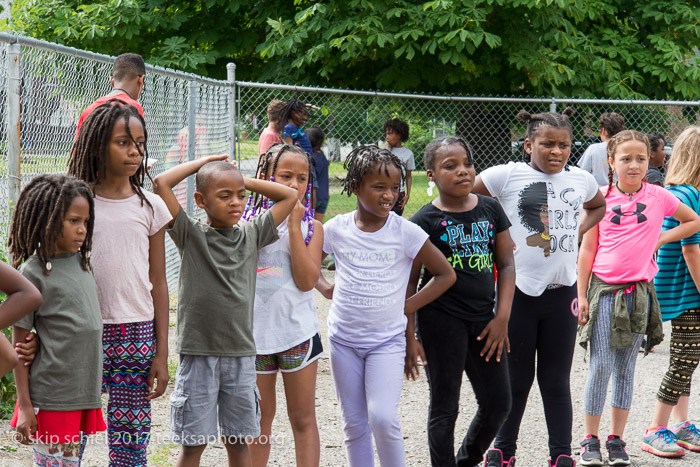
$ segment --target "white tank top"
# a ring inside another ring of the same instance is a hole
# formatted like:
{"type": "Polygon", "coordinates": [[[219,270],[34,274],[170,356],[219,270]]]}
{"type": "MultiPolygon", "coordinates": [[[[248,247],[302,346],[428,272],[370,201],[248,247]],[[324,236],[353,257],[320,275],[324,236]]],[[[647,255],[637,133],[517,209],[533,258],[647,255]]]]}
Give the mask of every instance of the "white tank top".
{"type": "MultiPolygon", "coordinates": [[[[304,293],[296,286],[292,274],[288,229],[285,221],[278,228],[279,240],[259,250],[254,308],[254,336],[258,356],[285,351],[309,339],[319,331],[316,308],[313,289],[304,293]]],[[[308,231],[308,222],[301,221],[302,234],[304,239],[308,231]]]]}

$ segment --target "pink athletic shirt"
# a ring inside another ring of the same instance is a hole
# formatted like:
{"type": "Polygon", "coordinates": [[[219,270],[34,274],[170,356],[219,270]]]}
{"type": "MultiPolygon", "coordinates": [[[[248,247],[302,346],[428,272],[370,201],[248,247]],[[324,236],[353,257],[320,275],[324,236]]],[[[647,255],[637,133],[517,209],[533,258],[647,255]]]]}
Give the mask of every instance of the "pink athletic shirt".
{"type": "MultiPolygon", "coordinates": [[[[606,200],[606,213],[598,225],[599,231],[598,245],[592,271],[607,283],[620,283],[652,280],[659,269],[653,258],[654,251],[660,234],[664,217],[673,215],[681,202],[672,193],[656,185],[643,183],[642,189],[631,197],[620,193],[613,188],[606,200]]],[[[600,189],[606,195],[607,186],[600,189]]]]}

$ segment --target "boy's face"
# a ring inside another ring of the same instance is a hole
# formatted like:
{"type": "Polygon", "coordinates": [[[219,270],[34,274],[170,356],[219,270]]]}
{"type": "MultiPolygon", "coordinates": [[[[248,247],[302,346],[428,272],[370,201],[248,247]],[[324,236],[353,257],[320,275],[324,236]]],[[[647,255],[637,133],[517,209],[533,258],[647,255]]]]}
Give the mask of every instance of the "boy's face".
{"type": "Polygon", "coordinates": [[[218,228],[229,228],[238,223],[243,213],[246,200],[246,192],[243,178],[240,172],[236,170],[228,170],[211,174],[211,177],[207,184],[204,192],[195,192],[195,201],[198,207],[204,209],[208,217],[208,222],[211,227],[218,228]]]}
{"type": "Polygon", "coordinates": [[[292,119],[296,126],[301,127],[307,121],[308,117],[307,108],[300,109],[302,110],[292,112],[292,119]]]}
{"type": "Polygon", "coordinates": [[[402,143],[401,139],[399,134],[394,132],[389,129],[388,128],[385,134],[387,145],[391,147],[401,147],[402,143]]]}

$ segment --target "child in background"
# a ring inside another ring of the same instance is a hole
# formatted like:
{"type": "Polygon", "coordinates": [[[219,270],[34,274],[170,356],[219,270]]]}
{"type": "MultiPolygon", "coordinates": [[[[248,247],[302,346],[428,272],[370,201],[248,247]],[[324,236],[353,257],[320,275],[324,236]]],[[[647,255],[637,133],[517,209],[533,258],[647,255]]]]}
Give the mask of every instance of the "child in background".
{"type": "MultiPolygon", "coordinates": [[[[470,193],[476,176],[470,147],[462,137],[446,136],[432,141],[426,148],[424,159],[428,179],[436,184],[440,196],[419,210],[411,220],[428,233],[431,241],[450,262],[457,276],[457,282],[438,298],[417,312],[419,345],[414,338],[414,323],[409,320],[406,333],[407,344],[406,377],[417,376],[417,354],[421,354],[420,343],[429,364],[425,368],[430,389],[430,401],[428,421],[428,440],[432,465],[447,466],[478,466],[510,411],[511,395],[505,351],[509,351],[507,335],[510,310],[515,284],[515,271],[509,220],[499,203],[494,199],[470,193]],[[462,442],[456,460],[454,452],[454,429],[459,410],[460,391],[463,372],[468,376],[478,403],[478,409],[462,442]],[[494,265],[498,270],[498,306],[494,316],[495,280],[494,265]]],[[[497,450],[491,450],[485,460],[486,467],[502,467],[502,454],[497,450]]],[[[417,289],[421,264],[416,261],[413,266],[408,288],[409,294],[417,289]]],[[[420,285],[426,285],[433,275],[426,269],[420,285]]]]}
{"type": "Polygon", "coordinates": [[[171,396],[171,439],[182,446],[177,462],[178,467],[197,466],[208,443],[217,440],[217,418],[230,466],[248,466],[251,460],[246,438],[259,436],[258,394],[255,378],[255,345],[253,337],[253,293],[255,289],[258,250],[278,239],[276,225],[281,224],[298,201],[297,191],[278,183],[244,178],[234,166],[224,161],[228,155],[203,158],[174,167],[156,177],[154,191],[162,197],[172,216],[168,231],[180,254],[181,264],[178,295],[177,330],[176,348],[180,356],[174,391],[171,396]],[[187,216],[174,195],[173,188],[187,177],[196,173],[195,203],[207,213],[207,224],[187,216]],[[274,201],[269,210],[248,222],[239,223],[245,208],[246,189],[260,193],[274,201]]]}
{"type": "MultiPolygon", "coordinates": [[[[13,342],[22,342],[34,327],[39,338],[39,349],[30,369],[19,363],[14,371],[18,399],[10,425],[16,428],[23,444],[32,445],[34,465],[79,466],[88,435],[107,430],[101,409],[100,389],[102,365],[102,324],[96,286],[89,263],[94,217],[92,192],[86,184],[74,178],[61,175],[40,175],[31,180],[21,193],[14,213],[8,244],[15,268],[21,266],[21,273],[42,293],[43,301],[33,312],[16,322],[13,329],[13,342]]],[[[37,304],[36,296],[30,304],[37,304]]]]}
{"type": "Polygon", "coordinates": [[[611,434],[607,437],[608,464],[613,465],[630,465],[622,438],[631,405],[634,386],[634,372],[638,350],[646,333],[646,352],[663,339],[659,306],[652,281],[658,269],[653,256],[659,246],[688,237],[700,230],[700,219],[696,213],[665,189],[643,182],[647,170],[650,150],[648,140],[640,131],[624,130],[611,138],[608,144],[609,184],[605,191],[607,206],[604,218],[584,235],[578,262],[578,291],[580,335],[579,342],[585,349],[590,343],[590,367],[584,393],[584,425],[587,435],[581,444],[581,465],[603,465],[598,432],[610,376],[613,375],[611,422],[611,434]],[[661,227],[665,216],[674,216],[681,224],[661,234],[661,227]],[[619,180],[613,185],[613,171],[619,180]]]}
{"type": "Polygon", "coordinates": [[[415,162],[413,152],[407,148],[402,144],[409,139],[409,128],[407,123],[397,118],[386,121],[383,128],[386,139],[386,144],[385,148],[389,150],[401,160],[404,165],[405,175],[402,179],[398,200],[392,211],[401,216],[403,213],[404,208],[410,197],[412,182],[412,171],[415,170],[415,162]]]}
{"type": "Polygon", "coordinates": [[[271,101],[267,108],[268,125],[259,136],[258,153],[260,155],[265,154],[273,144],[283,143],[280,133],[283,127],[282,113],[286,105],[284,101],[274,99],[276,100],[271,101]]]}
{"type": "Polygon", "coordinates": [[[68,173],[88,183],[95,196],[95,225],[92,261],[104,326],[103,333],[104,358],[103,391],[109,392],[108,409],[108,433],[110,463],[121,465],[143,465],[147,464],[146,451],[150,436],[151,400],[163,394],[168,382],[167,358],[168,352],[168,293],[165,272],[165,226],[171,217],[161,198],[141,188],[148,171],[143,162],[147,155],[145,122],[137,109],[118,100],[111,100],[93,110],[84,122],[74,145],[68,173]]]}
{"type": "Polygon", "coordinates": [[[536,370],[549,436],[550,466],[569,467],[575,465],[571,456],[572,408],[570,386],[570,372],[573,357],[577,320],[576,269],[579,236],[598,222],[604,213],[605,201],[593,176],[580,169],[566,166],[571,150],[572,129],[568,118],[574,111],[568,107],[563,114],[549,112],[536,114],[520,111],[517,117],[527,123],[527,135],[524,146],[530,162],[514,162],[489,168],[477,177],[473,192],[496,197],[501,203],[512,224],[511,235],[515,245],[516,284],[508,331],[511,350],[508,359],[512,398],[512,408],[494,443],[495,448],[501,450],[506,465],[513,465],[520,425],[536,370]]]}
{"type": "Polygon", "coordinates": [[[647,135],[650,143],[651,151],[649,159],[649,167],[646,176],[646,182],[664,187],[664,175],[661,171],[665,164],[666,159],[665,144],[665,137],[659,133],[651,133],[647,135]]]}
{"type": "Polygon", "coordinates": [[[335,253],[337,268],[335,285],[329,285],[322,276],[317,285],[319,291],[332,302],[328,319],[330,363],[343,418],[346,452],[350,467],[370,467],[374,465],[372,433],[376,442],[381,466],[400,467],[405,466],[405,451],[398,418],[398,410],[406,348],[405,334],[407,319],[413,320],[415,311],[438,297],[455,282],[455,274],[450,265],[421,228],[392,213],[391,209],[396,202],[404,166],[396,156],[375,146],[360,146],[349,154],[344,164],[348,176],[343,180],[343,192],[357,196],[357,210],[333,218],[324,225],[324,255],[335,253]],[[406,300],[406,290],[413,259],[425,265],[434,276],[418,293],[406,300]]]}
{"type": "MultiPolygon", "coordinates": [[[[256,178],[274,181],[296,190],[299,201],[288,217],[277,228],[279,239],[258,251],[258,270],[254,306],[254,334],[257,353],[256,362],[257,386],[261,394],[260,437],[250,445],[253,466],[264,467],[268,463],[272,424],[276,409],[276,384],[278,371],[282,374],[289,418],[293,431],[297,466],[318,466],[320,461],[320,442],[315,413],[315,390],[318,360],[322,353],[322,348],[313,289],[319,277],[323,240],[323,228],[321,222],[315,220],[311,200],[313,178],[311,157],[298,147],[290,145],[276,145],[260,158],[256,178]]],[[[252,193],[243,216],[249,222],[265,213],[268,201],[259,197],[253,201],[252,193]]]]}
{"type": "Polygon", "coordinates": [[[283,122],[287,122],[283,129],[283,134],[284,142],[288,144],[294,144],[299,146],[307,153],[312,154],[313,151],[308,136],[301,128],[308,119],[308,104],[298,100],[292,99],[287,101],[285,106],[281,113],[283,122]]]}
{"type": "Polygon", "coordinates": [[[316,126],[313,126],[305,131],[311,143],[312,151],[314,179],[315,185],[313,189],[313,199],[315,204],[314,217],[318,221],[322,222],[327,209],[329,198],[329,176],[328,172],[329,166],[329,162],[321,148],[325,139],[325,135],[322,129],[316,126]]]}
{"type": "MultiPolygon", "coordinates": [[[[694,451],[700,451],[700,431],[689,419],[689,406],[691,381],[700,359],[700,277],[700,234],[695,234],[679,241],[670,242],[660,248],[658,254],[658,271],[654,280],[663,321],[671,320],[670,364],[657,393],[652,423],[643,438],[642,449],[661,457],[679,457],[685,454],[684,448],[694,451]],[[673,424],[669,425],[669,417],[673,419],[673,424]]],[[[694,212],[700,215],[700,127],[694,126],[683,131],[675,142],[666,177],[667,189],[694,212]]],[[[663,231],[671,230],[678,225],[678,220],[666,216],[663,223],[663,231]]]]}
{"type": "MultiPolygon", "coordinates": [[[[6,296],[0,308],[0,330],[4,329],[16,322],[25,315],[37,309],[42,303],[41,295],[34,285],[12,267],[0,261],[0,289],[6,296]]],[[[13,369],[18,362],[18,355],[8,340],[0,332],[0,378],[13,369]]]]}

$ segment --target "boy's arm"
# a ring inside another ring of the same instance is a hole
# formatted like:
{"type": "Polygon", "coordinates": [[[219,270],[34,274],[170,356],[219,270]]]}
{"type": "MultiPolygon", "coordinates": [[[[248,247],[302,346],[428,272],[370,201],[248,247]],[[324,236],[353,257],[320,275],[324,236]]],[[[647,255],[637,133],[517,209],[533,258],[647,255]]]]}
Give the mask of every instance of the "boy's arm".
{"type": "Polygon", "coordinates": [[[273,206],[269,209],[272,213],[274,220],[276,226],[280,225],[290,213],[298,200],[298,194],[297,190],[286,186],[280,183],[257,179],[244,177],[245,188],[250,191],[259,193],[267,197],[273,201],[273,206]]]}
{"type": "Polygon", "coordinates": [[[501,357],[504,345],[506,352],[511,352],[508,337],[508,326],[515,287],[515,270],[512,240],[508,229],[496,234],[495,248],[496,266],[498,274],[497,281],[497,304],[496,315],[487,325],[477,338],[478,341],[486,340],[480,355],[488,362],[495,352],[497,362],[501,362],[501,357]]]}
{"type": "Polygon", "coordinates": [[[175,219],[181,208],[179,203],[172,189],[179,183],[187,177],[195,173],[205,164],[212,161],[222,160],[227,160],[229,155],[219,155],[211,156],[184,163],[171,168],[155,177],[153,181],[153,192],[160,196],[165,203],[172,217],[172,219],[168,225],[170,227],[174,226],[175,219]]]}
{"type": "Polygon", "coordinates": [[[602,192],[598,191],[594,198],[583,204],[584,214],[582,218],[579,230],[579,237],[584,234],[594,226],[598,224],[605,214],[606,204],[605,198],[602,192]]]}
{"type": "Polygon", "coordinates": [[[153,299],[154,315],[155,352],[149,373],[148,380],[149,393],[146,399],[150,400],[159,397],[165,392],[169,379],[167,364],[168,354],[169,303],[168,291],[165,270],[165,226],[155,234],[149,237],[149,278],[152,285],[151,295],[153,299]],[[158,382],[154,389],[154,380],[158,382]]]}
{"type": "Polygon", "coordinates": [[[18,321],[25,315],[39,308],[42,302],[42,296],[35,286],[25,277],[15,269],[0,261],[0,288],[7,296],[0,308],[0,329],[6,328],[18,321]]]}
{"type": "MultiPolygon", "coordinates": [[[[21,436],[20,442],[23,444],[32,444],[31,439],[37,431],[37,422],[36,418],[30,397],[29,386],[29,368],[19,362],[14,368],[14,377],[17,390],[18,418],[16,427],[17,431],[21,436]]],[[[24,342],[26,337],[30,331],[26,329],[17,327],[13,327],[13,343],[24,342]]]]}
{"type": "Polygon", "coordinates": [[[587,323],[589,318],[589,305],[587,299],[587,292],[596,253],[598,247],[599,229],[597,224],[583,236],[583,240],[579,251],[579,255],[577,265],[577,284],[578,306],[579,313],[578,318],[579,325],[583,325],[587,323]]]}

